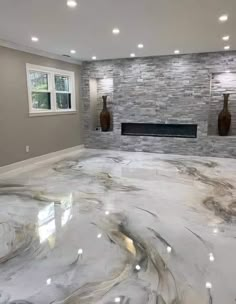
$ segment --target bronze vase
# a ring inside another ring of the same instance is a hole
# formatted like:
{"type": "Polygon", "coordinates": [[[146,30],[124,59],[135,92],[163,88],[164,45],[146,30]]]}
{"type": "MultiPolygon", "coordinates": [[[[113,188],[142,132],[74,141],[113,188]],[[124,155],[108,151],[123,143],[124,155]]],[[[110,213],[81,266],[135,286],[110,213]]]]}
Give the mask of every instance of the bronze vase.
{"type": "Polygon", "coordinates": [[[224,98],[224,105],[223,109],[220,113],[218,117],[218,131],[220,136],[227,136],[229,133],[230,128],[231,124],[231,115],[228,109],[228,103],[230,94],[223,94],[224,98]]]}
{"type": "Polygon", "coordinates": [[[100,123],[102,131],[102,132],[106,132],[110,130],[110,124],[111,118],[110,113],[107,108],[107,96],[102,96],[103,102],[103,109],[100,114],[100,123]]]}

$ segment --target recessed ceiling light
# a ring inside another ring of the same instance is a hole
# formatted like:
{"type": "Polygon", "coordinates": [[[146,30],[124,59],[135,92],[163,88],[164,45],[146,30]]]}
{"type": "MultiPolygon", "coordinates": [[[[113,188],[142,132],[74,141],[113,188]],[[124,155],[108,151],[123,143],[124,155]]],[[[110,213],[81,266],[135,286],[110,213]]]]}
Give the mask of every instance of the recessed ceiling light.
{"type": "Polygon", "coordinates": [[[119,28],[114,28],[112,32],[114,32],[112,33],[116,35],[120,33],[120,32],[119,28]]]}
{"type": "Polygon", "coordinates": [[[71,55],[72,54],[76,54],[76,50],[70,50],[71,55]]]}
{"type": "Polygon", "coordinates": [[[139,45],[138,43],[138,48],[143,48],[144,46],[144,45],[140,43],[139,45]]]}
{"type": "Polygon", "coordinates": [[[224,37],[223,35],[222,40],[227,41],[229,40],[230,36],[228,35],[225,36],[224,37]]]}
{"type": "Polygon", "coordinates": [[[230,70],[226,70],[225,73],[231,73],[231,71],[230,70]]]}
{"type": "Polygon", "coordinates": [[[229,50],[230,48],[230,46],[228,45],[224,47],[224,50],[229,50]]]}
{"type": "Polygon", "coordinates": [[[96,60],[98,58],[96,56],[92,56],[92,60],[96,60]]]}
{"type": "Polygon", "coordinates": [[[179,54],[181,52],[179,50],[175,50],[174,53],[175,54],[179,54]]]}
{"type": "Polygon", "coordinates": [[[39,38],[34,36],[30,39],[34,42],[38,42],[39,40],[39,38]]]}
{"type": "Polygon", "coordinates": [[[131,53],[130,56],[131,57],[135,57],[136,56],[135,53],[131,53]]]}
{"type": "Polygon", "coordinates": [[[220,22],[226,22],[228,19],[228,15],[224,14],[225,15],[220,16],[219,19],[220,22]]]}
{"type": "Polygon", "coordinates": [[[77,6],[77,2],[74,0],[67,0],[67,6],[73,8],[75,8],[77,6]]]}

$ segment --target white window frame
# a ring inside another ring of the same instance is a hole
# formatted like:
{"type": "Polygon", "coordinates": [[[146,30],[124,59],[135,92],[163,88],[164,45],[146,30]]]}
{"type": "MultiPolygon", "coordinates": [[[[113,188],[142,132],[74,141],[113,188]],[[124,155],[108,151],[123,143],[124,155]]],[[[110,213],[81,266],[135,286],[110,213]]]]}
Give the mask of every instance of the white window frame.
{"type": "Polygon", "coordinates": [[[28,63],[26,64],[27,82],[28,92],[29,112],[30,116],[52,115],[61,114],[68,114],[76,112],[76,105],[75,82],[75,76],[74,72],[70,71],[62,70],[54,68],[34,65],[28,63]],[[38,72],[42,72],[48,74],[48,90],[41,90],[37,92],[50,92],[51,97],[51,109],[37,109],[33,108],[32,93],[38,91],[33,89],[31,85],[30,74],[31,71],[38,72]],[[71,109],[57,109],[56,98],[56,93],[71,93],[71,109]],[[69,77],[69,92],[64,92],[56,91],[55,84],[55,76],[64,76],[69,77]]]}

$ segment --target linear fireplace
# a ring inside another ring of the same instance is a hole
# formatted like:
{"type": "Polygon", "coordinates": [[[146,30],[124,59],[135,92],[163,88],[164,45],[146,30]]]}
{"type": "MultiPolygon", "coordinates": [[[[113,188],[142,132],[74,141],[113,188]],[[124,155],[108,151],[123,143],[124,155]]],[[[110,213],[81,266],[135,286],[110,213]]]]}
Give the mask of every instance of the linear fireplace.
{"type": "Polygon", "coordinates": [[[189,138],[196,138],[197,136],[197,124],[165,124],[143,123],[122,123],[121,126],[121,133],[122,135],[131,136],[143,136],[164,137],[168,137],[189,138]]]}

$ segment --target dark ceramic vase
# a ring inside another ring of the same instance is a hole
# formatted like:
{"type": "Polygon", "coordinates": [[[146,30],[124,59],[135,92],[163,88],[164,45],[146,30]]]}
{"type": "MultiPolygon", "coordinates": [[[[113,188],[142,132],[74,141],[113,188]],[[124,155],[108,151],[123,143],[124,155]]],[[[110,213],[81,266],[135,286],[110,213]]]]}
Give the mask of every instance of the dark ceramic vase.
{"type": "Polygon", "coordinates": [[[227,136],[229,133],[231,122],[231,115],[228,109],[228,102],[230,94],[223,94],[224,96],[224,105],[223,109],[220,113],[218,119],[218,131],[220,136],[227,136]]]}
{"type": "Polygon", "coordinates": [[[103,102],[103,109],[100,114],[100,122],[101,128],[103,132],[106,132],[110,130],[110,125],[111,117],[109,112],[107,108],[107,96],[102,96],[103,102]]]}

